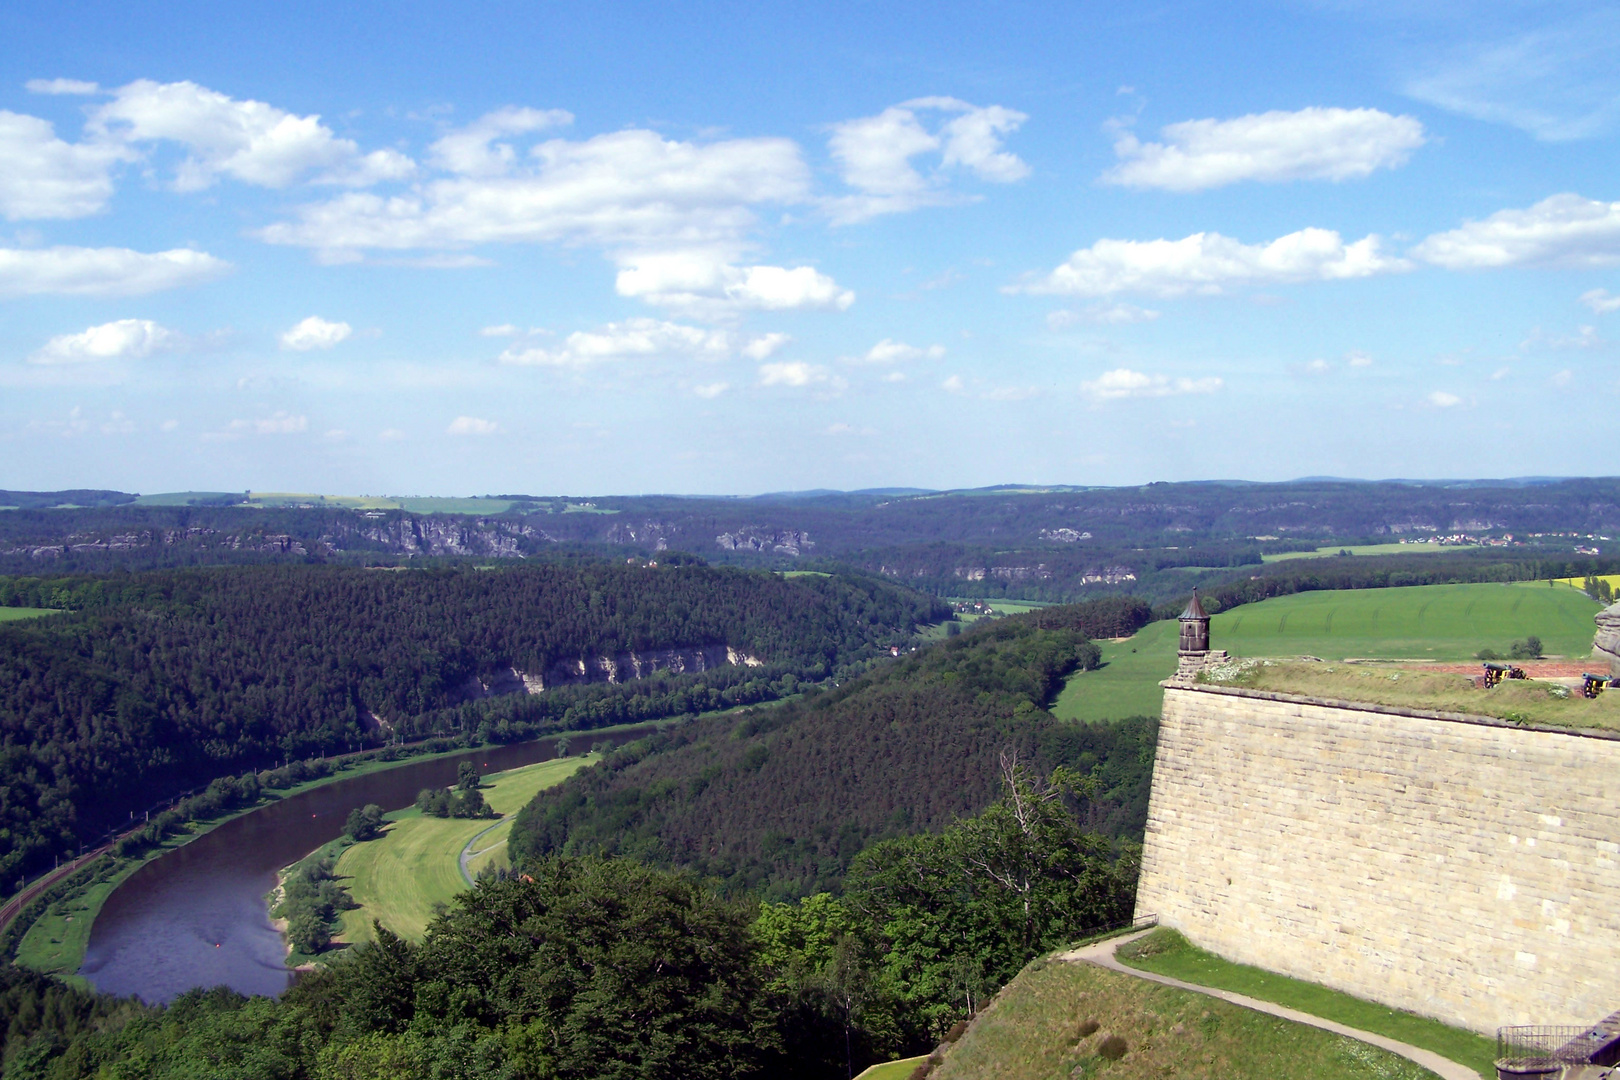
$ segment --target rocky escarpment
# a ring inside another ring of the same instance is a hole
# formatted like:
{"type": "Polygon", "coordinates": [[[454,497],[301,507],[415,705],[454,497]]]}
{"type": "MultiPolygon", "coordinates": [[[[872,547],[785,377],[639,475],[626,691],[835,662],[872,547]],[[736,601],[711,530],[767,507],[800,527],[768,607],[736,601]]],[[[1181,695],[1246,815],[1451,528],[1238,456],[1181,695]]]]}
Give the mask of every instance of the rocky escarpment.
{"type": "Polygon", "coordinates": [[[808,553],[816,546],[806,531],[790,529],[776,529],[746,526],[735,531],[720,534],[715,539],[717,546],[727,551],[744,551],[767,552],[797,556],[808,553]]]}
{"type": "Polygon", "coordinates": [[[1594,641],[1593,659],[1607,660],[1612,675],[1620,676],[1620,601],[1599,613],[1595,618],[1598,628],[1594,641]]]}
{"type": "Polygon", "coordinates": [[[535,694],[563,685],[621,683],[648,677],[658,672],[679,674],[701,672],[724,666],[762,666],[763,660],[729,646],[714,646],[633,651],[584,657],[552,663],[542,675],[524,672],[514,667],[496,673],[485,680],[472,676],[460,692],[465,701],[520,693],[535,694]]]}

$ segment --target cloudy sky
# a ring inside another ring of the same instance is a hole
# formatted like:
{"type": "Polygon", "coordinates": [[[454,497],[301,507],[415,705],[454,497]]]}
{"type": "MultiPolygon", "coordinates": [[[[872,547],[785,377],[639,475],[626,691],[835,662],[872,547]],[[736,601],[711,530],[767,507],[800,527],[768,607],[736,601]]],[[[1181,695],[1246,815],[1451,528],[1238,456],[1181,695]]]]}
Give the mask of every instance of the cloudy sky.
{"type": "Polygon", "coordinates": [[[1616,472],[1620,357],[1620,11],[1611,4],[1331,3],[928,4],[84,4],[12,0],[0,12],[0,488],[252,489],[392,494],[712,492],[1233,478],[1574,475],[1616,472]]]}

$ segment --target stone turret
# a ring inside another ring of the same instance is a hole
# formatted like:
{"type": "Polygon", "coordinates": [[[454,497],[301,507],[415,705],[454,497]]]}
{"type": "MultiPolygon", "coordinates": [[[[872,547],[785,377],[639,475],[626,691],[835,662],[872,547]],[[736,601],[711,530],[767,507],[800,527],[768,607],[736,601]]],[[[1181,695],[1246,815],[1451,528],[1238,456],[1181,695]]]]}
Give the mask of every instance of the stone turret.
{"type": "Polygon", "coordinates": [[[1210,651],[1210,620],[1194,588],[1191,600],[1179,618],[1180,630],[1178,653],[1178,668],[1173,681],[1189,682],[1195,680],[1198,673],[1213,664],[1224,663],[1229,659],[1226,651],[1210,651]]]}
{"type": "Polygon", "coordinates": [[[1608,661],[1611,676],[1620,677],[1620,601],[1598,613],[1595,618],[1598,628],[1594,641],[1593,659],[1608,661]]]}

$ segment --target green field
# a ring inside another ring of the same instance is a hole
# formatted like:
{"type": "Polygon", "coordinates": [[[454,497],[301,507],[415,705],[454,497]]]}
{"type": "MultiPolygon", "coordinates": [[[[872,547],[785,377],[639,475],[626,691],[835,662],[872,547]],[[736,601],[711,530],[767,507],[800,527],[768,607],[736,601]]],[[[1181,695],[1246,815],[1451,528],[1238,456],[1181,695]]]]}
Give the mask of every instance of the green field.
{"type": "Polygon", "coordinates": [[[1151,623],[1131,638],[1121,642],[1101,641],[1102,665],[1098,669],[1073,675],[1050,707],[1052,714],[1062,719],[1091,722],[1139,715],[1158,716],[1162,712],[1163,690],[1157,683],[1175,673],[1179,626],[1175,620],[1151,623]]]}
{"type": "Polygon", "coordinates": [[[58,613],[57,609],[34,608],[24,607],[0,607],[0,622],[14,621],[35,618],[40,616],[58,613]]]}
{"type": "MultiPolygon", "coordinates": [[[[1620,592],[1620,574],[1611,574],[1609,575],[1596,575],[1597,580],[1605,581],[1611,589],[1620,592]]],[[[1561,583],[1569,585],[1578,590],[1583,589],[1586,578],[1562,578],[1556,580],[1561,583]]]]}
{"type": "Polygon", "coordinates": [[[1163,986],[1086,963],[1036,961],[994,998],[931,1076],[935,1080],[1056,1080],[1104,1076],[1112,1080],[1273,1080],[1280,1077],[1328,1080],[1433,1080],[1433,1074],[1406,1060],[1355,1040],[1246,1009],[1196,992],[1163,986]],[[1111,1062],[1099,1052],[1110,1035],[1124,1040],[1124,1056],[1111,1062]]]}
{"type": "MultiPolygon", "coordinates": [[[[381,838],[347,847],[337,865],[335,872],[360,907],[344,913],[338,939],[354,943],[373,940],[372,923],[374,919],[403,937],[419,941],[439,905],[446,904],[468,887],[460,871],[459,856],[466,844],[491,826],[492,821],[425,817],[413,808],[388,814],[391,823],[381,838]]],[[[485,799],[497,813],[510,816],[530,801],[538,791],[559,783],[593,759],[589,754],[541,763],[485,777],[485,799]]]]}
{"type": "Polygon", "coordinates": [[[1236,607],[1211,619],[1211,645],[1239,656],[1279,656],[1314,655],[1325,659],[1389,658],[1463,661],[1487,646],[1505,654],[1511,642],[1534,634],[1542,639],[1544,654],[1577,658],[1590,656],[1597,604],[1578,591],[1539,583],[1438,585],[1399,588],[1305,592],[1236,607]]]}
{"type": "Polygon", "coordinates": [[[1374,556],[1398,554],[1434,554],[1476,549],[1478,544],[1394,543],[1372,545],[1332,545],[1318,548],[1313,551],[1301,551],[1266,554],[1261,557],[1265,563],[1301,559],[1309,559],[1338,556],[1341,551],[1348,550],[1353,556],[1374,556]]]}
{"type": "Polygon", "coordinates": [[[1428,1050],[1478,1071],[1482,1077],[1494,1075],[1495,1043],[1493,1039],[1431,1019],[1393,1009],[1320,986],[1245,965],[1236,964],[1192,945],[1174,930],[1161,929],[1116,951],[1116,958],[1125,965],[1202,986],[1218,988],[1278,1004],[1428,1050]]]}
{"type": "Polygon", "coordinates": [[[926,1060],[926,1055],[912,1058],[901,1059],[871,1066],[856,1076],[855,1080],[906,1080],[916,1068],[926,1060]]]}

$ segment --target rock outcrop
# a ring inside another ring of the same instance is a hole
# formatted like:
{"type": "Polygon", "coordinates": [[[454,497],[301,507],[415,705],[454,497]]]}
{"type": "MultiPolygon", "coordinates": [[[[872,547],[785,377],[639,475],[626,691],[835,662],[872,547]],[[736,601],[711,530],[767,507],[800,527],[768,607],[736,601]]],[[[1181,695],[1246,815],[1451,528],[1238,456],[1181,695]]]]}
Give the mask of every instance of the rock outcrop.
{"type": "Polygon", "coordinates": [[[1606,660],[1612,675],[1620,678],[1620,601],[1598,613],[1595,618],[1598,628],[1594,641],[1593,659],[1606,660]]]}
{"type": "Polygon", "coordinates": [[[563,685],[625,682],[648,677],[661,670],[676,673],[700,672],[727,665],[757,667],[764,663],[760,659],[729,646],[715,646],[637,651],[587,657],[553,663],[542,676],[522,671],[514,667],[495,672],[486,681],[471,675],[455,694],[457,701],[470,701],[513,694],[535,694],[563,685]]]}

